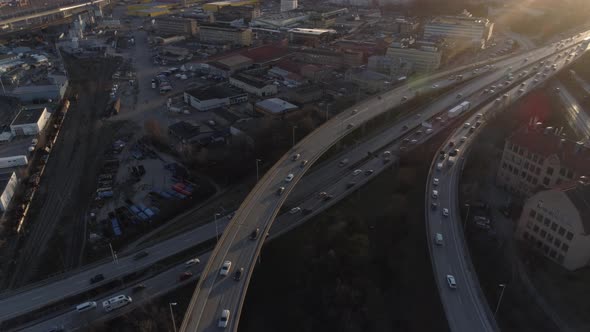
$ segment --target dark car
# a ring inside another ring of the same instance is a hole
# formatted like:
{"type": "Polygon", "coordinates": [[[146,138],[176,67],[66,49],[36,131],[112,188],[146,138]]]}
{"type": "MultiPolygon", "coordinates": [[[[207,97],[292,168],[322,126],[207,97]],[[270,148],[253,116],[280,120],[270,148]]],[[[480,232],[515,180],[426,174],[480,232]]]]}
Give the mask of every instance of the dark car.
{"type": "Polygon", "coordinates": [[[257,238],[259,234],[260,230],[259,228],[255,228],[257,229],[253,230],[250,236],[250,239],[254,240],[257,239],[257,238]]]}
{"type": "Polygon", "coordinates": [[[458,149],[456,149],[452,150],[450,153],[449,151],[449,156],[455,156],[457,155],[459,151],[458,149]]]}
{"type": "Polygon", "coordinates": [[[408,130],[408,126],[406,125],[405,124],[402,128],[402,130],[405,130],[403,131],[408,130]]]}
{"type": "Polygon", "coordinates": [[[241,268],[235,272],[234,276],[234,280],[239,281],[241,279],[244,269],[245,268],[241,268]]]}
{"type": "Polygon", "coordinates": [[[134,260],[138,260],[143,258],[149,255],[148,254],[146,251],[142,251],[138,253],[134,256],[134,260]]]}
{"type": "Polygon", "coordinates": [[[181,274],[180,275],[178,279],[179,281],[183,281],[188,279],[192,277],[193,276],[192,272],[184,272],[181,274]]]}
{"type": "Polygon", "coordinates": [[[374,172],[374,170],[370,169],[366,171],[365,170],[365,175],[368,176],[373,174],[374,172]]]}
{"type": "Polygon", "coordinates": [[[323,196],[323,200],[326,201],[331,200],[333,197],[333,195],[332,195],[326,194],[328,195],[323,196]]]}
{"type": "Polygon", "coordinates": [[[446,153],[441,153],[439,158],[440,160],[444,160],[446,157],[446,153]]]}
{"type": "Polygon", "coordinates": [[[438,203],[436,202],[432,202],[431,206],[432,210],[436,210],[438,206],[438,203]]]}
{"type": "Polygon", "coordinates": [[[91,284],[93,284],[101,281],[104,280],[104,275],[102,274],[98,274],[96,275],[90,279],[91,284]]]}
{"type": "Polygon", "coordinates": [[[138,285],[132,288],[132,293],[136,293],[141,291],[145,289],[147,287],[143,284],[138,284],[138,285]]]}

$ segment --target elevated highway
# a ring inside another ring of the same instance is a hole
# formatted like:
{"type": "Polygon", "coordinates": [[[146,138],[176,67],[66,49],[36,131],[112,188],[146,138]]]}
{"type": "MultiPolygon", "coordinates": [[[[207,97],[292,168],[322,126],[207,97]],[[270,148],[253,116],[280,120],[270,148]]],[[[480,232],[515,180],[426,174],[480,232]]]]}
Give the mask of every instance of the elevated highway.
{"type": "MultiPolygon", "coordinates": [[[[375,98],[365,101],[343,112],[307,136],[269,170],[247,197],[226,229],[205,268],[196,289],[181,327],[181,331],[212,331],[217,329],[217,325],[221,312],[226,309],[230,311],[229,330],[236,331],[239,323],[240,313],[250,278],[263,243],[260,237],[254,240],[250,240],[250,235],[257,227],[263,235],[269,230],[279,209],[294,186],[313,163],[335,143],[365,122],[402,103],[403,99],[415,97],[416,89],[423,89],[432,84],[445,84],[446,75],[437,74],[430,78],[413,83],[412,87],[407,84],[375,98]],[[219,270],[226,261],[231,262],[231,272],[243,267],[246,275],[238,282],[233,281],[231,277],[220,276],[219,270]],[[276,190],[283,185],[286,189],[283,195],[277,195],[276,190]],[[300,166],[300,160],[309,160],[305,166],[300,166]],[[294,178],[290,181],[284,181],[290,173],[294,178]],[[301,156],[294,162],[291,158],[296,154],[301,156]]],[[[514,56],[499,62],[497,67],[501,77],[505,68],[528,66],[532,62],[545,58],[558,51],[554,44],[514,56]]],[[[485,331],[493,328],[489,320],[480,321],[481,325],[476,325],[473,331],[485,331]]],[[[404,126],[412,127],[418,125],[409,120],[394,125],[402,135],[404,126]]],[[[477,79],[489,83],[496,81],[498,77],[494,75],[485,75],[477,79]]],[[[574,41],[580,41],[582,36],[574,41]]]]}

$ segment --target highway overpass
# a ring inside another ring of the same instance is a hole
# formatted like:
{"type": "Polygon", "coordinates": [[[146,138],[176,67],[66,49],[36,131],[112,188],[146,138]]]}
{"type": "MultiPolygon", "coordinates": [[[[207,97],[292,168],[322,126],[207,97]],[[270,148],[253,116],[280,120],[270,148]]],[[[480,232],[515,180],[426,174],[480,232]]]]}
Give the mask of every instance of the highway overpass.
{"type": "MultiPolygon", "coordinates": [[[[263,243],[262,239],[250,240],[249,236],[254,229],[259,228],[263,234],[269,229],[278,211],[294,184],[298,182],[309,167],[315,161],[336,142],[366,121],[402,103],[404,97],[411,98],[415,95],[415,90],[406,85],[387,93],[363,102],[343,112],[306,137],[287,154],[280,159],[264,176],[243,203],[217,245],[205,269],[193,296],[181,328],[182,331],[202,331],[215,330],[221,311],[227,309],[231,312],[228,328],[233,331],[237,330],[241,308],[255,263],[263,243]],[[219,270],[225,261],[230,261],[233,269],[244,268],[247,276],[239,282],[235,282],[229,277],[219,276],[219,270]],[[282,196],[276,195],[276,189],[281,186],[288,188],[282,196]],[[289,174],[293,174],[292,181],[286,183],[285,178],[289,174]],[[304,167],[300,167],[300,160],[310,161],[304,167]],[[300,153],[300,158],[292,162],[291,157],[300,153]]],[[[555,45],[551,45],[501,61],[497,66],[499,71],[514,66],[524,66],[537,59],[544,58],[556,52],[555,45]]],[[[428,80],[413,83],[415,87],[443,83],[446,78],[435,82],[443,75],[437,75],[428,80]]],[[[478,330],[487,330],[494,324],[484,321],[478,330]]],[[[489,83],[498,80],[494,78],[483,78],[489,83]]],[[[396,127],[402,132],[403,123],[398,123],[396,127]]]]}

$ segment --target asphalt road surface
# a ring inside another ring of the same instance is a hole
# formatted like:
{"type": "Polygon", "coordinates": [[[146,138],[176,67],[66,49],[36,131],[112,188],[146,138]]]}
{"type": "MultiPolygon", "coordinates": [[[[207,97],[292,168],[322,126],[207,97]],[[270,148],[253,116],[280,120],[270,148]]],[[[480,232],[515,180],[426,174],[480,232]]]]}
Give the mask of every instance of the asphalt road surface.
{"type": "MultiPolygon", "coordinates": [[[[479,128],[470,134],[470,126],[461,126],[441,145],[441,151],[448,153],[455,149],[458,150],[455,163],[450,163],[447,157],[441,170],[437,165],[442,161],[438,153],[434,158],[427,183],[425,208],[427,227],[427,235],[434,273],[445,312],[451,331],[493,331],[498,330],[494,317],[480,288],[476,273],[472,265],[462,228],[463,224],[457,190],[463,162],[469,151],[470,144],[476,139],[479,128]],[[456,286],[452,287],[448,280],[449,275],[455,279],[456,286]],[[436,238],[438,233],[443,239],[437,243],[436,238]],[[433,207],[432,203],[438,203],[437,207],[433,207]],[[451,140],[455,145],[450,148],[451,140]]],[[[548,72],[547,78],[538,79],[536,74],[529,74],[526,80],[501,93],[505,94],[503,106],[518,99],[563,68],[565,61],[558,61],[559,66],[557,70],[548,72]]],[[[473,115],[465,121],[472,124],[480,120],[483,126],[498,112],[504,109],[492,101],[480,109],[477,115],[473,115]]],[[[518,72],[513,76],[518,77],[518,72]]]]}
{"type": "MultiPolygon", "coordinates": [[[[287,154],[280,159],[264,176],[243,203],[217,245],[197,286],[181,328],[182,331],[203,331],[216,330],[221,311],[226,309],[230,311],[229,329],[236,332],[239,321],[240,310],[255,263],[263,243],[261,239],[252,242],[248,237],[254,229],[268,230],[285,198],[310,165],[336,142],[364,122],[401,103],[403,97],[412,98],[416,92],[406,85],[380,96],[363,102],[343,112],[307,136],[287,154]],[[234,268],[242,266],[247,276],[237,283],[219,273],[224,262],[230,262],[234,268]],[[277,195],[276,191],[281,185],[287,188],[283,195],[277,195]],[[304,159],[310,161],[305,167],[301,167],[299,162],[304,159]],[[300,158],[294,161],[290,158],[296,154],[301,154],[300,158]],[[284,180],[292,173],[292,180],[284,180]]],[[[519,63],[523,66],[537,59],[552,54],[555,50],[554,44],[538,50],[515,56],[498,64],[497,68],[511,67],[519,63]]],[[[423,82],[414,84],[423,87],[432,84],[444,84],[444,79],[424,84],[423,82]]],[[[495,81],[490,75],[482,77],[488,84],[495,81]]],[[[411,126],[413,124],[401,122],[394,126],[401,130],[403,125],[411,126]]]]}

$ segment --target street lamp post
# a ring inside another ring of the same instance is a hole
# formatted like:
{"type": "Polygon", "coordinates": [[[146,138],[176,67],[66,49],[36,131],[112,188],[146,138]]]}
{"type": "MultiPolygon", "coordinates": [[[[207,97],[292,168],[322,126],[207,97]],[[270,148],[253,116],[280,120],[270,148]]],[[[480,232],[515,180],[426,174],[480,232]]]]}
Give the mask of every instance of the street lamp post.
{"type": "Polygon", "coordinates": [[[214,215],[214,219],[216,234],[216,238],[218,242],[219,240],[219,235],[218,231],[217,218],[220,214],[219,213],[215,213],[214,215]]]}
{"type": "Polygon", "coordinates": [[[494,316],[496,316],[500,306],[503,296],[506,286],[506,284],[499,284],[498,286],[502,289],[500,295],[496,308],[494,314],[494,316]]]}
{"type": "Polygon", "coordinates": [[[256,159],[256,178],[258,183],[259,177],[259,162],[261,162],[261,159],[256,159]]]}
{"type": "Polygon", "coordinates": [[[117,254],[116,253],[113,249],[112,245],[109,241],[109,247],[111,252],[112,258],[114,263],[117,264],[118,262],[117,254]]]}
{"type": "Polygon", "coordinates": [[[299,128],[297,126],[293,126],[292,129],[292,147],[294,147],[295,143],[295,129],[299,128]]]}
{"type": "Polygon", "coordinates": [[[466,230],[467,222],[469,215],[470,208],[470,204],[465,204],[465,207],[467,207],[467,211],[464,223],[464,231],[466,230]]]}
{"type": "Polygon", "coordinates": [[[174,332],[177,332],[176,324],[175,322],[174,313],[172,307],[172,306],[176,306],[178,304],[175,302],[173,303],[169,303],[170,312],[172,321],[173,328],[174,332]]]}

